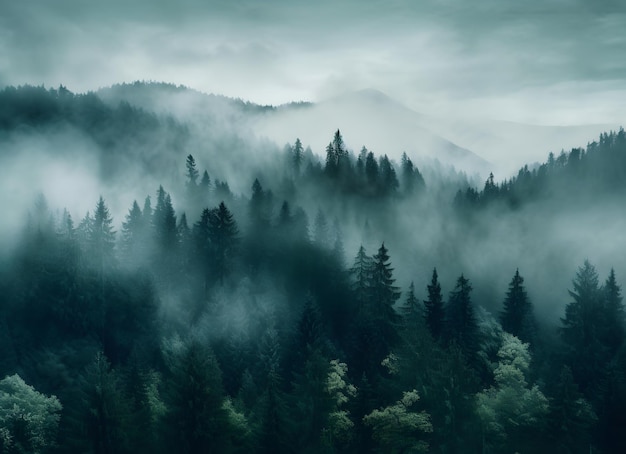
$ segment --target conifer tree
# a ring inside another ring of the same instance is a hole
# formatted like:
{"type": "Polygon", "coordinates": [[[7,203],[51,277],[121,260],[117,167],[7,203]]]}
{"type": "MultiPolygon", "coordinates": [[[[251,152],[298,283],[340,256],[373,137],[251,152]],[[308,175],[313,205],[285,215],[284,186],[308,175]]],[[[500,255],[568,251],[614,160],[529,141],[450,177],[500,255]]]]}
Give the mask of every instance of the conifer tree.
{"type": "Polygon", "coordinates": [[[360,312],[364,311],[369,299],[369,287],[371,283],[371,276],[373,263],[372,258],[367,255],[364,247],[361,245],[354,260],[353,266],[349,269],[352,279],[352,287],[358,307],[358,311],[360,312]]]}
{"type": "Polygon", "coordinates": [[[136,264],[141,243],[144,239],[142,236],[142,213],[136,199],[125,218],[125,220],[122,224],[121,241],[121,251],[125,261],[128,264],[136,264]]]}
{"type": "Polygon", "coordinates": [[[561,318],[562,326],[560,332],[564,343],[566,360],[572,371],[575,380],[580,387],[582,392],[587,396],[596,391],[596,387],[602,379],[608,359],[607,354],[598,337],[602,315],[603,296],[599,286],[599,280],[596,268],[586,259],[584,263],[579,269],[573,282],[574,291],[568,291],[573,301],[567,304],[565,311],[565,317],[561,318]]]}
{"type": "MultiPolygon", "coordinates": [[[[206,204],[208,200],[210,193],[211,180],[209,175],[206,169],[203,173],[199,186],[199,191],[198,200],[201,206],[206,204]]],[[[217,186],[217,179],[216,181],[216,188],[217,186]]]]}
{"type": "Polygon", "coordinates": [[[500,315],[500,321],[503,329],[518,338],[523,342],[532,342],[534,339],[535,323],[532,305],[528,298],[527,293],[523,285],[524,279],[520,275],[518,269],[510,283],[504,303],[504,308],[500,315]]]}
{"type": "Polygon", "coordinates": [[[397,339],[397,329],[399,318],[394,307],[395,302],[400,298],[400,293],[397,287],[394,286],[393,269],[389,261],[388,250],[383,243],[374,257],[372,267],[371,276],[370,293],[369,316],[376,327],[380,338],[376,341],[381,342],[381,346],[388,353],[395,343],[397,339]]]}
{"type": "Polygon", "coordinates": [[[238,241],[238,229],[232,213],[228,209],[222,201],[218,207],[210,211],[208,222],[208,233],[214,260],[213,264],[216,274],[222,283],[225,276],[230,270],[238,241]]]}
{"type": "Polygon", "coordinates": [[[601,334],[601,339],[604,344],[609,350],[611,355],[614,355],[622,344],[625,336],[625,320],[624,307],[622,301],[621,289],[616,280],[614,269],[611,269],[609,276],[606,281],[603,288],[603,320],[600,321],[601,334]]]}
{"type": "Polygon", "coordinates": [[[186,159],[186,175],[188,180],[187,183],[188,187],[195,189],[198,183],[197,181],[199,176],[199,172],[196,168],[196,163],[194,158],[190,153],[186,159]]]}
{"type": "Polygon", "coordinates": [[[332,142],[327,145],[326,150],[326,159],[324,171],[326,175],[332,178],[336,177],[338,172],[338,158],[337,153],[334,147],[332,142]]]}
{"type": "Polygon", "coordinates": [[[434,339],[441,339],[444,332],[445,320],[445,311],[443,302],[443,298],[436,268],[434,267],[431,282],[427,287],[428,295],[428,299],[424,301],[425,311],[424,315],[427,327],[434,339]]]}
{"type": "Polygon", "coordinates": [[[379,167],[377,162],[374,156],[373,152],[369,151],[367,155],[365,162],[365,174],[367,183],[372,191],[376,191],[378,187],[379,171],[379,167]]]}
{"type": "Polygon", "coordinates": [[[167,415],[168,427],[171,433],[172,450],[183,453],[223,452],[229,448],[231,431],[227,413],[224,407],[224,395],[221,370],[215,356],[212,351],[194,339],[184,345],[169,361],[171,376],[168,388],[169,394],[167,401],[169,411],[167,415]]]}
{"type": "Polygon", "coordinates": [[[89,237],[90,246],[92,257],[96,266],[100,267],[102,271],[105,266],[111,266],[114,262],[115,232],[112,226],[113,220],[102,196],[98,199],[94,213],[93,222],[90,230],[89,237]]]}
{"type": "Polygon", "coordinates": [[[300,175],[301,171],[302,163],[304,158],[303,153],[304,153],[302,144],[299,138],[297,138],[294,145],[293,150],[293,163],[294,171],[295,175],[300,175]]]}
{"type": "Polygon", "coordinates": [[[475,359],[479,344],[479,329],[470,295],[472,288],[468,279],[461,275],[458,279],[455,289],[451,292],[446,310],[446,317],[447,339],[457,343],[470,363],[475,359]]]}
{"type": "Polygon", "coordinates": [[[407,295],[404,306],[402,308],[402,313],[406,327],[409,329],[416,329],[417,327],[418,320],[423,317],[423,313],[422,308],[415,294],[414,282],[411,282],[407,295]]]}

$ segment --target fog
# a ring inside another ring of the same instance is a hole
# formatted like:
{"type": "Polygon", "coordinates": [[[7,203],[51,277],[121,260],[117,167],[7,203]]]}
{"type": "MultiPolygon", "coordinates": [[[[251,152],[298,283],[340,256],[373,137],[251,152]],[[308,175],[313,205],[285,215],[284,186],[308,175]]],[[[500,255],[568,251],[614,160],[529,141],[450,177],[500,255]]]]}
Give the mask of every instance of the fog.
{"type": "MultiPolygon", "coordinates": [[[[494,0],[331,2],[185,0],[174,4],[34,0],[0,5],[0,351],[0,378],[14,375],[61,402],[47,450],[24,444],[34,452],[92,452],[109,426],[92,408],[111,408],[117,432],[107,439],[112,452],[169,452],[184,446],[188,452],[388,452],[401,450],[374,421],[395,405],[433,426],[407,430],[407,449],[439,446],[438,452],[569,452],[570,446],[596,452],[622,452],[612,418],[623,415],[626,331],[620,287],[626,280],[626,212],[626,135],[620,127],[626,117],[626,8],[618,1],[554,0],[512,4],[494,0]],[[516,270],[528,295],[514,329],[504,323],[516,270]],[[187,425],[186,379],[207,383],[197,401],[211,407],[187,425]],[[437,270],[443,304],[438,330],[431,325],[433,269],[437,270]],[[577,408],[576,430],[560,427],[560,408],[577,408]],[[527,422],[515,419],[526,412],[506,407],[532,398],[536,404],[527,422]],[[497,375],[508,367],[517,374],[512,386],[497,375]],[[272,428],[274,413],[295,423],[272,428]],[[329,397],[332,377],[346,394],[329,397]],[[517,397],[495,402],[500,390],[517,397]],[[112,395],[99,392],[104,379],[112,395]],[[192,424],[210,419],[201,431],[192,424]],[[606,281],[613,269],[617,282],[606,281]]],[[[25,423],[23,434],[0,430],[2,450],[36,429],[25,423]]]]}

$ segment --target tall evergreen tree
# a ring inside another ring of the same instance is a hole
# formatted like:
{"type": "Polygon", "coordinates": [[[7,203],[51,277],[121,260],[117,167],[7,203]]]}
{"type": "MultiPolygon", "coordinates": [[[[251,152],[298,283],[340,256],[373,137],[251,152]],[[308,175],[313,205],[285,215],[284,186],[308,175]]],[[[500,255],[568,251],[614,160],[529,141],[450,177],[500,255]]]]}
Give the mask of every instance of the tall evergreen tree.
{"type": "Polygon", "coordinates": [[[425,318],[426,324],[430,332],[434,339],[441,339],[444,332],[445,320],[445,311],[443,302],[443,298],[436,268],[434,268],[430,284],[427,287],[428,295],[428,299],[424,301],[425,311],[425,318]]]}
{"type": "Polygon", "coordinates": [[[295,175],[300,175],[303,161],[304,157],[303,153],[304,153],[302,144],[299,138],[297,138],[294,145],[293,150],[293,166],[295,175]]]}
{"type": "Polygon", "coordinates": [[[472,288],[468,279],[461,275],[458,279],[455,289],[451,292],[446,310],[447,337],[449,341],[453,341],[457,343],[470,363],[474,361],[479,345],[479,330],[477,321],[470,295],[472,288]]]}
{"type": "Polygon", "coordinates": [[[224,395],[221,370],[215,356],[211,350],[194,340],[183,346],[170,361],[169,365],[171,374],[169,387],[167,425],[172,435],[168,438],[172,444],[171,451],[184,453],[223,452],[230,447],[231,428],[224,405],[224,395]]]}
{"type": "Polygon", "coordinates": [[[113,221],[108,208],[105,202],[101,195],[94,211],[93,222],[90,230],[89,239],[92,257],[96,266],[100,267],[102,271],[105,267],[110,266],[114,263],[115,257],[114,253],[115,241],[115,232],[112,226],[113,221]]]}
{"type": "Polygon", "coordinates": [[[365,310],[369,300],[369,289],[371,282],[371,278],[373,262],[371,257],[366,254],[365,248],[361,245],[354,260],[353,266],[349,269],[352,279],[352,287],[358,307],[359,313],[365,310]]]}
{"type": "Polygon", "coordinates": [[[389,352],[394,345],[397,339],[397,330],[399,317],[395,310],[394,305],[399,298],[401,294],[398,287],[394,286],[393,270],[390,263],[390,257],[387,249],[383,243],[376,254],[373,258],[371,277],[369,315],[379,331],[381,346],[389,352]]]}
{"type": "Polygon", "coordinates": [[[324,171],[329,177],[333,178],[337,176],[338,170],[338,156],[332,142],[327,145],[326,150],[326,159],[324,171]]]}
{"type": "Polygon", "coordinates": [[[196,167],[196,163],[194,158],[190,153],[186,159],[186,176],[188,180],[187,183],[188,187],[195,188],[198,183],[199,173],[196,167]]]}
{"type": "Polygon", "coordinates": [[[624,307],[622,301],[621,289],[616,280],[614,269],[611,269],[609,276],[606,281],[603,288],[603,315],[600,324],[600,333],[601,339],[604,344],[609,350],[611,355],[614,355],[622,344],[625,337],[625,320],[624,307]]]}
{"type": "Polygon", "coordinates": [[[210,211],[208,230],[209,239],[211,243],[211,247],[213,252],[214,264],[216,275],[222,283],[225,276],[231,269],[238,240],[238,229],[232,213],[228,209],[222,201],[218,207],[210,211]]]}
{"type": "Polygon", "coordinates": [[[141,243],[144,239],[142,236],[142,213],[136,199],[125,218],[125,220],[122,224],[121,241],[121,253],[127,265],[136,265],[141,243]]]}
{"type": "Polygon", "coordinates": [[[573,301],[567,304],[560,332],[565,345],[565,354],[567,363],[571,368],[575,380],[580,387],[582,392],[587,396],[595,392],[604,374],[607,361],[607,353],[601,344],[598,335],[602,312],[602,293],[599,286],[599,280],[596,268],[586,259],[584,263],[579,269],[573,282],[573,290],[568,291],[573,301]]]}
{"type": "Polygon", "coordinates": [[[529,300],[523,284],[525,280],[520,275],[518,269],[510,283],[504,303],[504,308],[500,315],[500,321],[503,329],[518,338],[523,342],[528,343],[534,341],[535,325],[532,304],[529,300]]]}
{"type": "Polygon", "coordinates": [[[421,305],[415,294],[414,282],[411,282],[407,295],[404,306],[402,308],[402,316],[403,316],[405,325],[410,329],[416,329],[418,320],[423,317],[423,311],[421,305]]]}

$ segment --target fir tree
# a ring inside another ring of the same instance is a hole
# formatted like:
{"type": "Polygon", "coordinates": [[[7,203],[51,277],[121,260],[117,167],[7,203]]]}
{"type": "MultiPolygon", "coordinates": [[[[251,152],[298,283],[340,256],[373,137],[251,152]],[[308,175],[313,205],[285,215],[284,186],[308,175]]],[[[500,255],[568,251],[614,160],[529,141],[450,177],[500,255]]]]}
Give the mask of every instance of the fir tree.
{"type": "Polygon", "coordinates": [[[434,339],[441,339],[444,332],[445,320],[445,312],[443,302],[443,298],[440,285],[438,281],[437,269],[434,267],[431,282],[427,287],[428,295],[428,299],[424,301],[425,311],[425,318],[426,324],[430,332],[434,339]]]}
{"type": "Polygon", "coordinates": [[[111,266],[114,262],[115,232],[112,226],[113,221],[108,208],[105,203],[104,199],[100,197],[95,207],[93,220],[89,234],[89,240],[91,248],[92,257],[96,265],[100,267],[102,273],[105,266],[111,266]]]}
{"type": "Polygon", "coordinates": [[[215,273],[222,283],[225,276],[231,269],[233,258],[238,241],[238,229],[232,213],[228,209],[222,201],[217,208],[210,211],[209,216],[208,233],[213,253],[215,273]]]}
{"type": "Polygon", "coordinates": [[[500,321],[503,329],[518,338],[523,342],[532,342],[534,339],[535,325],[532,304],[529,300],[525,289],[523,285],[524,279],[520,275],[518,269],[510,283],[504,303],[504,309],[500,316],[500,321]]]}
{"type": "Polygon", "coordinates": [[[455,289],[451,292],[446,310],[447,337],[449,341],[453,341],[458,344],[468,360],[472,363],[478,350],[479,344],[479,329],[470,295],[472,288],[468,279],[461,275],[458,279],[455,289]]]}

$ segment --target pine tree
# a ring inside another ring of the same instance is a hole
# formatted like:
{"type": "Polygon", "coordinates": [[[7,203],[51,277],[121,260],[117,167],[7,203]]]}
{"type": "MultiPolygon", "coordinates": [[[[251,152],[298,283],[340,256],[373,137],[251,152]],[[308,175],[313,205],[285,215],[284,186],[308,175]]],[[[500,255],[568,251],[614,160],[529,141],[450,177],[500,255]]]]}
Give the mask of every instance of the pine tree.
{"type": "Polygon", "coordinates": [[[293,150],[293,162],[294,172],[297,176],[301,174],[301,170],[302,164],[304,158],[303,153],[303,147],[301,142],[299,138],[297,138],[294,145],[293,150]]]}
{"type": "Polygon", "coordinates": [[[83,424],[87,432],[87,439],[91,446],[91,452],[104,454],[111,453],[128,452],[129,423],[130,411],[116,372],[112,368],[104,353],[99,352],[92,363],[87,369],[84,383],[82,387],[83,399],[85,407],[83,411],[83,424]]]}
{"type": "Polygon", "coordinates": [[[187,184],[189,188],[195,189],[198,183],[197,182],[199,176],[199,172],[196,168],[196,163],[194,158],[190,153],[186,159],[186,175],[188,179],[187,184]]]}
{"type": "Polygon", "coordinates": [[[597,417],[588,401],[584,398],[575,382],[569,367],[563,365],[559,380],[552,397],[548,419],[548,432],[553,443],[553,452],[564,453],[586,453],[590,451],[591,434],[593,426],[597,421],[597,417]]]}
{"type": "Polygon", "coordinates": [[[215,356],[211,350],[193,339],[171,358],[169,366],[171,374],[169,386],[167,426],[171,433],[170,442],[173,443],[170,450],[182,453],[223,452],[229,448],[231,431],[227,413],[224,407],[224,395],[221,370],[215,356]]]}
{"type": "Polygon", "coordinates": [[[332,142],[327,145],[326,150],[326,159],[324,171],[326,175],[332,178],[336,177],[338,172],[338,158],[337,153],[334,147],[332,142]]]}
{"type": "Polygon", "coordinates": [[[535,323],[532,305],[528,298],[527,293],[523,285],[524,279],[520,275],[518,269],[510,283],[504,303],[504,309],[500,316],[500,321],[503,329],[518,338],[523,342],[530,342],[534,341],[535,323]]]}
{"type": "Polygon", "coordinates": [[[115,240],[115,232],[112,226],[113,220],[102,196],[98,200],[94,213],[93,222],[89,234],[90,249],[94,263],[103,272],[104,268],[113,265],[115,258],[114,254],[115,240]]]}
{"type": "Polygon", "coordinates": [[[369,186],[371,191],[375,193],[378,189],[379,180],[379,167],[373,153],[370,151],[367,155],[365,162],[365,174],[367,183],[369,186]]]}
{"type": "Polygon", "coordinates": [[[379,181],[383,196],[384,195],[388,195],[395,194],[397,190],[399,185],[396,174],[395,170],[388,157],[385,155],[380,158],[379,167],[379,181]]]}
{"type": "Polygon", "coordinates": [[[447,337],[449,341],[453,341],[458,344],[461,349],[470,363],[475,359],[479,344],[479,329],[470,295],[472,288],[468,279],[461,275],[458,279],[455,289],[451,292],[446,310],[447,337]]]}
{"type": "Polygon", "coordinates": [[[562,326],[560,332],[565,345],[565,354],[567,363],[571,368],[575,380],[584,394],[588,396],[596,391],[596,389],[603,377],[608,359],[606,350],[599,341],[598,334],[602,317],[602,293],[599,287],[599,279],[595,267],[586,259],[584,263],[579,269],[573,282],[574,291],[568,291],[573,301],[567,304],[565,311],[565,317],[561,318],[562,326]]]}
{"type": "Polygon", "coordinates": [[[606,281],[603,288],[603,320],[600,321],[600,334],[602,342],[609,350],[611,356],[615,354],[624,341],[625,333],[625,320],[624,307],[622,301],[621,289],[616,280],[614,269],[611,269],[609,276],[606,281]]]}
{"type": "Polygon", "coordinates": [[[393,278],[393,270],[389,261],[388,251],[383,242],[376,255],[374,255],[371,275],[369,316],[375,325],[380,338],[376,339],[381,343],[381,347],[388,353],[395,344],[397,337],[397,329],[399,318],[394,308],[394,304],[400,297],[400,293],[397,287],[393,285],[395,281],[393,278]]]}
{"type": "Polygon", "coordinates": [[[415,290],[413,281],[411,283],[407,295],[404,306],[402,308],[402,312],[404,323],[408,329],[414,329],[418,328],[419,321],[423,316],[423,311],[418,299],[415,295],[415,290]]]}
{"type": "Polygon", "coordinates": [[[187,197],[188,203],[194,205],[201,201],[199,196],[201,192],[198,183],[199,173],[196,167],[196,163],[194,158],[190,153],[186,159],[186,172],[187,182],[186,180],[187,197]]]}
{"type": "Polygon", "coordinates": [[[367,255],[364,247],[361,245],[354,260],[353,266],[349,270],[352,282],[352,287],[358,307],[358,312],[360,313],[364,311],[369,301],[369,287],[371,283],[371,276],[373,263],[372,258],[367,255]]]}
{"type": "Polygon", "coordinates": [[[127,265],[136,265],[141,242],[145,239],[142,236],[142,213],[136,199],[125,218],[125,220],[122,224],[121,241],[121,252],[127,265]]]}
{"type": "Polygon", "coordinates": [[[238,242],[238,229],[232,213],[228,209],[222,201],[218,207],[210,211],[209,216],[208,233],[214,260],[214,268],[217,276],[222,284],[225,277],[231,269],[234,256],[238,242]]]}
{"type": "Polygon", "coordinates": [[[318,247],[325,249],[330,250],[332,246],[328,224],[326,217],[322,210],[319,208],[315,218],[314,225],[314,241],[318,247]]]}
{"type": "Polygon", "coordinates": [[[444,332],[445,320],[445,312],[442,295],[436,268],[434,267],[431,282],[427,287],[428,295],[428,299],[424,301],[425,309],[425,318],[426,324],[430,332],[434,339],[441,339],[444,332]]]}
{"type": "MultiPolygon", "coordinates": [[[[205,205],[209,199],[210,193],[211,180],[209,175],[206,169],[203,173],[199,186],[198,203],[199,201],[200,206],[205,205]]],[[[216,188],[217,186],[217,179],[216,181],[216,188]]]]}
{"type": "Polygon", "coordinates": [[[192,232],[192,239],[195,246],[195,261],[203,278],[205,295],[208,290],[210,279],[210,274],[212,259],[212,252],[209,232],[210,228],[209,226],[211,214],[209,209],[205,208],[202,212],[199,220],[194,224],[192,232]]]}

